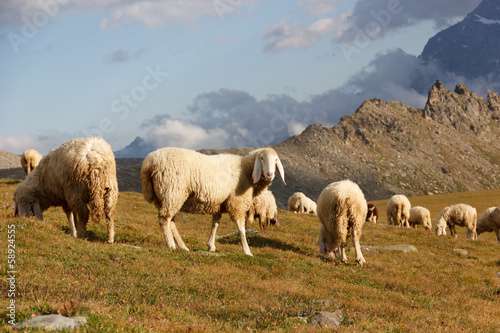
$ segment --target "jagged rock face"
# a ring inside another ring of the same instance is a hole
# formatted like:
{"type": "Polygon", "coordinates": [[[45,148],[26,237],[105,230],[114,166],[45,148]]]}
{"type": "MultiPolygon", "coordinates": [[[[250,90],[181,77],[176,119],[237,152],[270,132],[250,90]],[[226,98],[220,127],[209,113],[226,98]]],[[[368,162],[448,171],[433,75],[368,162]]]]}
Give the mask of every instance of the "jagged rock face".
{"type": "MultiPolygon", "coordinates": [[[[287,175],[289,188],[273,184],[273,191],[286,199],[295,191],[301,191],[315,200],[323,188],[331,182],[349,178],[359,184],[368,200],[385,199],[397,193],[410,196],[495,188],[500,187],[500,143],[498,139],[500,128],[498,121],[500,96],[490,90],[487,101],[470,91],[466,85],[459,84],[454,91],[448,90],[438,81],[429,92],[429,98],[425,109],[416,109],[396,101],[383,102],[379,99],[370,99],[364,102],[355,113],[344,117],[332,129],[317,124],[309,126],[303,133],[275,146],[283,161],[287,175]]],[[[278,199],[279,204],[285,201],[278,199]]]]}
{"type": "Polygon", "coordinates": [[[470,13],[460,22],[438,33],[428,41],[420,57],[426,61],[435,60],[439,62],[442,67],[448,71],[456,73],[470,79],[482,76],[494,76],[498,79],[499,73],[500,35],[500,0],[483,0],[477,8],[470,13]]]}

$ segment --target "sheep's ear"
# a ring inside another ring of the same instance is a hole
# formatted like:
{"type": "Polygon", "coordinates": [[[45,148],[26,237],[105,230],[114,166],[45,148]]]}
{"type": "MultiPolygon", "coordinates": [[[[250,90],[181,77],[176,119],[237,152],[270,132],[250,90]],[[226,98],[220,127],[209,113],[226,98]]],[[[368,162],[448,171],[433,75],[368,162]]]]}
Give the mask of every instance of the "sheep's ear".
{"type": "Polygon", "coordinates": [[[282,181],[285,186],[286,184],[285,179],[285,175],[283,166],[279,158],[278,158],[276,162],[276,166],[280,175],[282,181]]]}
{"type": "Polygon", "coordinates": [[[33,210],[36,218],[40,220],[44,220],[43,219],[41,208],[39,203],[38,202],[34,202],[33,205],[33,210]]]}
{"type": "Polygon", "coordinates": [[[254,162],[254,166],[252,174],[253,182],[256,183],[260,180],[262,173],[262,163],[260,160],[260,154],[257,154],[254,162]]]}

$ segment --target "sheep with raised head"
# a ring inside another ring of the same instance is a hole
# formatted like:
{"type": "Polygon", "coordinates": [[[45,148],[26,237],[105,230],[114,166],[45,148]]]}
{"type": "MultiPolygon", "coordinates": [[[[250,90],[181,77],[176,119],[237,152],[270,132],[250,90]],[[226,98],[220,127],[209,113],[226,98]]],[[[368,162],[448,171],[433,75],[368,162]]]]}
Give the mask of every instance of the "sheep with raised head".
{"type": "Polygon", "coordinates": [[[23,170],[26,175],[28,175],[36,168],[43,156],[40,153],[33,149],[28,149],[23,152],[21,156],[20,162],[23,170]]]}
{"type": "Polygon", "coordinates": [[[158,210],[159,222],[168,248],[176,250],[176,243],[182,249],[189,251],[179,234],[172,218],[180,211],[191,213],[212,214],[212,228],[207,244],[209,251],[215,251],[215,239],[216,233],[222,213],[228,213],[231,219],[236,223],[240,236],[243,252],[248,255],[252,255],[247,242],[245,227],[245,216],[251,205],[255,196],[267,188],[274,180],[276,168],[284,184],[285,178],[283,167],[276,151],[271,148],[262,148],[254,150],[243,156],[229,154],[205,155],[192,150],[168,147],[156,150],[148,155],[143,162],[141,171],[142,189],[146,201],[154,204],[158,210]]]}
{"type": "Polygon", "coordinates": [[[247,228],[255,219],[259,218],[259,225],[261,231],[266,231],[267,227],[272,224],[275,225],[279,225],[278,211],[275,197],[270,190],[266,189],[256,196],[255,197],[251,206],[246,215],[246,224],[247,228]]]}
{"type": "Polygon", "coordinates": [[[52,206],[61,206],[68,217],[71,235],[83,239],[89,219],[97,221],[104,215],[107,222],[107,229],[108,243],[114,243],[114,221],[118,192],[115,157],[109,144],[102,138],[93,137],[69,140],[58,148],[50,151],[40,162],[36,169],[27,176],[25,180],[17,186],[14,195],[16,213],[22,218],[34,214],[38,219],[43,220],[42,212],[52,206]]]}
{"type": "Polygon", "coordinates": [[[368,211],[367,210],[367,215],[365,220],[366,222],[370,222],[376,224],[379,216],[377,207],[373,204],[371,204],[371,203],[367,205],[368,211]]]}
{"type": "Polygon", "coordinates": [[[288,207],[289,211],[292,211],[296,213],[300,212],[300,206],[301,198],[305,198],[305,194],[301,192],[296,192],[289,198],[288,203],[288,207]]]}
{"type": "Polygon", "coordinates": [[[461,203],[462,204],[458,204],[446,207],[441,211],[438,217],[436,224],[436,235],[446,235],[446,226],[450,227],[451,236],[457,237],[455,225],[466,227],[468,228],[467,235],[468,238],[472,237],[472,241],[473,240],[477,239],[476,225],[477,221],[477,213],[476,209],[469,205],[461,203]]]}
{"type": "Polygon", "coordinates": [[[422,225],[425,229],[426,231],[430,231],[432,227],[431,217],[430,212],[427,208],[419,206],[415,206],[417,207],[412,207],[410,210],[410,216],[408,220],[409,224],[413,227],[416,228],[417,225],[422,225]]]}
{"type": "Polygon", "coordinates": [[[357,184],[349,180],[343,180],[329,185],[322,191],[318,199],[317,206],[317,214],[321,222],[318,243],[321,254],[339,258],[344,262],[348,261],[344,250],[347,245],[347,239],[350,235],[353,240],[357,265],[363,265],[366,261],[363,256],[359,242],[360,237],[367,213],[367,203],[363,193],[357,184]]]}
{"type": "Polygon", "coordinates": [[[317,214],[317,204],[311,199],[306,196],[302,197],[301,196],[299,203],[299,212],[304,214],[308,214],[312,213],[313,214],[317,214]]]}
{"type": "Polygon", "coordinates": [[[409,220],[411,206],[410,202],[406,196],[402,195],[393,195],[387,202],[386,210],[388,223],[390,225],[396,225],[400,227],[409,227],[408,218],[409,220]]]}
{"type": "Polygon", "coordinates": [[[498,241],[500,242],[500,207],[491,207],[486,209],[481,216],[477,221],[476,231],[478,236],[485,232],[495,232],[498,241]]]}

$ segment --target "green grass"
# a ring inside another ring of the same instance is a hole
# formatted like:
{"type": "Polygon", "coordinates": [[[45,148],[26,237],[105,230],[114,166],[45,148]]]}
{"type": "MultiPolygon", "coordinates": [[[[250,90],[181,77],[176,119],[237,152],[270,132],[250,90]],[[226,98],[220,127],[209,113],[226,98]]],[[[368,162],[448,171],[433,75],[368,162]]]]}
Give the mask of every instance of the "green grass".
{"type": "MultiPolygon", "coordinates": [[[[417,253],[380,251],[364,253],[368,264],[362,268],[354,266],[354,254],[350,253],[347,264],[322,258],[317,248],[318,217],[280,211],[280,226],[268,228],[267,233],[249,237],[249,244],[254,257],[244,256],[238,236],[216,241],[218,256],[205,252],[211,224],[211,216],[180,214],[177,219],[177,226],[191,252],[169,251],[166,247],[156,220],[157,212],[139,193],[120,193],[116,219],[116,244],[106,245],[105,223],[88,225],[87,240],[75,239],[69,235],[66,218],[61,208],[52,208],[45,212],[43,220],[13,218],[12,197],[16,182],[0,180],[0,245],[3,256],[0,274],[4,282],[7,275],[7,246],[8,224],[23,226],[16,229],[16,322],[41,314],[60,313],[67,316],[86,316],[89,322],[81,331],[95,332],[206,331],[246,332],[250,331],[307,332],[326,331],[301,322],[297,317],[304,315],[311,317],[316,311],[333,311],[340,308],[344,317],[338,332],[498,332],[500,328],[500,278],[496,276],[500,269],[500,247],[493,233],[482,234],[477,241],[466,240],[466,228],[457,228],[458,238],[439,237],[422,229],[401,229],[387,225],[384,200],[374,202],[379,210],[380,220],[378,224],[365,223],[362,239],[363,245],[384,245],[411,244],[419,248],[417,253]],[[456,248],[465,249],[470,253],[464,257],[452,252],[456,248]]],[[[479,215],[488,207],[499,205],[500,190],[491,190],[409,198],[413,205],[421,205],[430,209],[434,224],[441,209],[447,205],[463,202],[476,207],[479,215]]],[[[6,307],[9,298],[0,297],[0,329],[9,330],[6,307]]],[[[217,235],[224,235],[237,231],[234,223],[224,216],[217,235]]],[[[6,295],[6,284],[2,284],[2,295],[6,295]]]]}

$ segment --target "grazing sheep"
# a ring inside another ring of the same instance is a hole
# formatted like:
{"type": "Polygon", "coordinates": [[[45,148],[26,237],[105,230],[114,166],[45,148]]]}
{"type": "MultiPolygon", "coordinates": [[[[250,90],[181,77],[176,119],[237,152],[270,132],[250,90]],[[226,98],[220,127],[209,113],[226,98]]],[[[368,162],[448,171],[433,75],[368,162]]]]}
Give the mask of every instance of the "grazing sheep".
{"type": "Polygon", "coordinates": [[[477,221],[476,231],[478,236],[485,232],[495,232],[498,240],[500,242],[500,207],[490,207],[485,211],[477,221]]]}
{"type": "Polygon", "coordinates": [[[222,213],[228,213],[230,217],[237,225],[244,253],[252,256],[246,239],[245,224],[245,216],[253,202],[253,198],[270,185],[275,176],[276,167],[283,182],[285,177],[283,167],[277,154],[272,148],[263,148],[252,151],[245,156],[226,154],[208,156],[191,150],[176,148],[163,148],[150,153],[144,160],[141,171],[142,189],[146,201],[154,204],[158,210],[159,221],[167,246],[171,249],[176,249],[176,243],[180,248],[189,251],[182,240],[172,219],[179,211],[212,215],[212,230],[207,244],[209,251],[215,251],[215,236],[222,213]]]}
{"type": "Polygon", "coordinates": [[[109,144],[101,138],[92,137],[69,140],[58,148],[49,152],[40,162],[37,168],[27,176],[25,180],[16,187],[14,195],[16,213],[21,217],[28,216],[33,213],[38,219],[43,220],[42,212],[52,206],[61,206],[67,216],[72,236],[83,238],[89,218],[97,222],[103,214],[106,218],[107,226],[108,243],[114,243],[114,217],[118,193],[115,159],[114,155],[109,144]]]}
{"type": "Polygon", "coordinates": [[[356,257],[356,263],[361,266],[366,262],[361,251],[359,241],[367,213],[367,204],[363,193],[358,185],[349,180],[345,180],[329,184],[320,194],[317,205],[318,211],[318,216],[321,222],[318,243],[321,254],[339,258],[344,262],[348,261],[344,250],[347,244],[347,237],[352,235],[356,257]]]}
{"type": "Polygon", "coordinates": [[[265,231],[270,224],[275,224],[279,225],[278,211],[276,201],[274,196],[270,190],[266,189],[254,198],[253,203],[250,208],[246,214],[246,224],[247,228],[250,224],[252,224],[255,218],[258,218],[261,231],[265,231]]]}
{"type": "Polygon", "coordinates": [[[296,213],[300,212],[300,202],[301,198],[305,197],[305,194],[301,192],[296,192],[289,198],[288,203],[289,212],[290,211],[292,211],[296,213]]]}
{"type": "Polygon", "coordinates": [[[402,195],[393,195],[388,201],[386,208],[387,218],[389,225],[396,225],[400,227],[409,227],[408,218],[409,220],[411,206],[410,202],[406,196],[402,195]]]}
{"type": "Polygon", "coordinates": [[[367,207],[368,208],[367,215],[365,221],[367,222],[371,222],[375,224],[376,224],[379,216],[377,207],[373,204],[368,204],[367,207]]]}
{"type": "Polygon", "coordinates": [[[302,213],[307,214],[311,213],[313,214],[317,214],[317,204],[311,199],[305,196],[303,197],[301,197],[299,201],[299,212],[302,213]]]}
{"type": "Polygon", "coordinates": [[[410,216],[408,220],[409,224],[413,227],[416,228],[417,225],[421,225],[428,231],[430,231],[432,227],[430,212],[428,209],[420,206],[415,206],[417,207],[412,207],[410,210],[410,216]]]}
{"type": "Polygon", "coordinates": [[[472,237],[472,241],[473,240],[477,239],[476,227],[477,217],[477,213],[476,209],[466,204],[458,204],[446,207],[441,211],[436,223],[436,235],[446,235],[446,226],[448,225],[451,232],[451,236],[457,237],[455,225],[463,226],[468,228],[467,237],[472,237]]]}
{"type": "Polygon", "coordinates": [[[33,149],[28,149],[23,152],[20,160],[22,168],[25,174],[28,175],[36,168],[43,156],[35,150],[33,149]]]}

